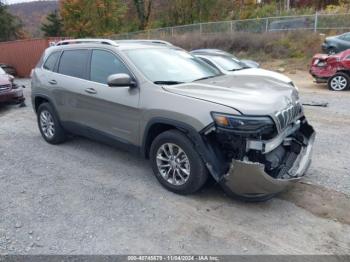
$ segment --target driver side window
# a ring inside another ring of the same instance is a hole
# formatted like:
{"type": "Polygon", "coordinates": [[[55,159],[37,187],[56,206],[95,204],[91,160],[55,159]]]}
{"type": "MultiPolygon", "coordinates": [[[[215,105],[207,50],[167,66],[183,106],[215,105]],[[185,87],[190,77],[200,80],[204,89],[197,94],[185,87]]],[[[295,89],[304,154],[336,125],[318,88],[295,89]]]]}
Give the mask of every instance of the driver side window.
{"type": "Polygon", "coordinates": [[[104,84],[107,84],[107,79],[110,75],[115,74],[123,73],[130,74],[123,62],[110,52],[101,50],[93,50],[92,54],[91,63],[90,76],[90,80],[96,82],[104,84]]]}

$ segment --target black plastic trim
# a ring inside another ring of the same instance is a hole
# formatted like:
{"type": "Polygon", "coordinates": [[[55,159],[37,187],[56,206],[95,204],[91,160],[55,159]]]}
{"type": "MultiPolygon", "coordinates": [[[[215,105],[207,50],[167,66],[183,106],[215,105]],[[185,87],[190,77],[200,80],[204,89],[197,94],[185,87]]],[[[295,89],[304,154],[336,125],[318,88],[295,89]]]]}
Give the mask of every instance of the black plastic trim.
{"type": "Polygon", "coordinates": [[[205,142],[200,132],[196,131],[193,127],[188,124],[175,120],[159,117],[155,117],[149,121],[145,129],[141,149],[142,157],[146,157],[149,132],[150,128],[155,124],[164,124],[173,126],[186,134],[191,140],[194,144],[195,148],[205,163],[209,171],[215,180],[219,181],[223,174],[221,166],[222,163],[214,151],[210,144],[205,142]]]}
{"type": "Polygon", "coordinates": [[[66,130],[70,133],[81,136],[86,137],[93,140],[98,141],[107,145],[110,145],[114,147],[128,151],[132,153],[137,153],[135,154],[140,155],[140,147],[136,145],[130,143],[116,136],[88,127],[74,122],[68,121],[63,121],[65,122],[61,122],[61,124],[65,130],[66,130]]]}
{"type": "Polygon", "coordinates": [[[37,98],[41,98],[47,100],[52,106],[55,112],[57,117],[59,118],[59,116],[58,112],[55,107],[55,105],[52,100],[52,99],[45,95],[41,94],[35,94],[33,97],[32,103],[33,105],[34,111],[37,112],[36,104],[35,101],[37,98]]]}

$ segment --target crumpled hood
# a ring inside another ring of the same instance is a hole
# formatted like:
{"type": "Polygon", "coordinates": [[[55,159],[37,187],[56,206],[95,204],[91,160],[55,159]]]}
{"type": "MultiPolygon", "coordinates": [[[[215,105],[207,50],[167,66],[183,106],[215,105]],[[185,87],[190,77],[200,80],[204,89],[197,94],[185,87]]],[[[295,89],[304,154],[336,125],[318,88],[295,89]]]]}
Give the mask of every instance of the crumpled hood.
{"type": "Polygon", "coordinates": [[[246,69],[235,71],[232,72],[232,75],[241,75],[260,76],[269,77],[274,78],[283,82],[288,83],[292,82],[292,80],[288,77],[282,74],[272,71],[259,68],[248,68],[250,69],[246,69]]]}
{"type": "Polygon", "coordinates": [[[164,86],[164,89],[170,92],[203,100],[227,106],[235,109],[246,115],[273,115],[277,112],[285,108],[299,99],[297,90],[290,85],[272,78],[244,75],[224,75],[219,77],[183,84],[170,86],[164,86]]]}

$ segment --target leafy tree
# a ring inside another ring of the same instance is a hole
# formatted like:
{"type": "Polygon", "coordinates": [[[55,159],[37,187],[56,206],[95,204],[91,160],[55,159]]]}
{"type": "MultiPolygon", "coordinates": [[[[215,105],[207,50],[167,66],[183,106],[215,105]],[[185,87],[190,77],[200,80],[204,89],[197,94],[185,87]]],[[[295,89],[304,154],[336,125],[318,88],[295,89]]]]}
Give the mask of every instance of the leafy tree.
{"type": "Polygon", "coordinates": [[[125,4],[119,0],[61,0],[60,13],[62,18],[64,31],[67,36],[82,37],[106,36],[119,32],[121,28],[122,20],[126,10],[125,4]]]}
{"type": "Polygon", "coordinates": [[[16,17],[9,13],[6,5],[1,1],[0,2],[0,41],[6,41],[13,40],[24,37],[24,33],[22,30],[22,24],[20,20],[16,17]]]}
{"type": "Polygon", "coordinates": [[[152,0],[133,0],[133,2],[135,6],[136,9],[139,22],[139,30],[143,30],[147,27],[149,20],[151,12],[152,2],[152,0]]]}
{"type": "Polygon", "coordinates": [[[63,26],[62,21],[57,10],[55,10],[55,11],[49,14],[48,14],[46,18],[47,22],[42,24],[41,29],[43,31],[45,36],[49,37],[53,37],[62,36],[62,28],[63,26]]]}
{"type": "Polygon", "coordinates": [[[232,6],[232,0],[219,0],[221,1],[213,0],[167,0],[167,6],[166,10],[160,12],[160,19],[167,22],[163,23],[167,26],[179,25],[196,23],[209,21],[216,20],[220,20],[224,19],[228,15],[228,11],[232,6]]]}

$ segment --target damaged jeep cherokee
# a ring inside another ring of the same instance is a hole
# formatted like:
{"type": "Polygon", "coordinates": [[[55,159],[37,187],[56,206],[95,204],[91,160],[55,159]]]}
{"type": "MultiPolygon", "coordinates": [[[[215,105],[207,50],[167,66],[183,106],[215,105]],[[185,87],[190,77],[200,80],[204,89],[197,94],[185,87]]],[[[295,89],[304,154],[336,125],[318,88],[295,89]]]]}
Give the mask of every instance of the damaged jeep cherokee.
{"type": "Polygon", "coordinates": [[[189,194],[198,191],[204,184],[210,174],[221,185],[228,194],[250,200],[265,200],[284,190],[288,186],[303,177],[311,162],[311,155],[315,137],[315,131],[305,118],[296,87],[278,79],[254,75],[222,75],[219,71],[183,50],[164,41],[114,41],[106,39],[79,39],[63,41],[45,51],[37,67],[33,70],[32,85],[32,97],[34,109],[37,115],[39,129],[44,139],[51,144],[58,144],[64,142],[69,134],[80,135],[123,147],[149,158],[157,179],[168,190],[181,194],[189,194]]]}

